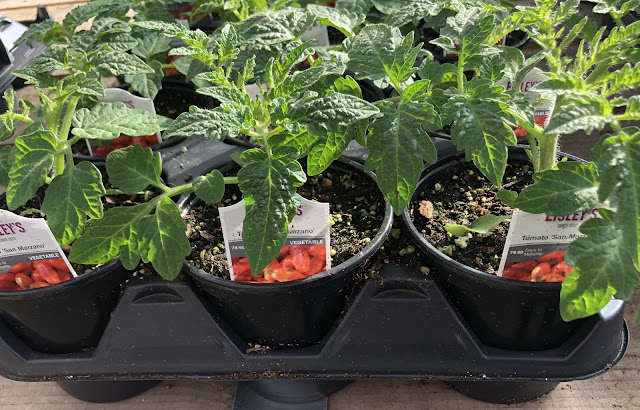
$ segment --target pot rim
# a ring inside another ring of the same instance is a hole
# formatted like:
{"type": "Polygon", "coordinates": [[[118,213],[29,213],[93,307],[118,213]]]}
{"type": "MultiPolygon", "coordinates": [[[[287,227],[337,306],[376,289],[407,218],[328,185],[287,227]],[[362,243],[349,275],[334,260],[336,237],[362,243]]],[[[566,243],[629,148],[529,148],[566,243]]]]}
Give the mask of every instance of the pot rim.
{"type": "MultiPolygon", "coordinates": [[[[302,279],[287,282],[275,283],[252,283],[236,282],[228,279],[224,279],[207,273],[188,262],[186,257],[183,262],[183,271],[189,275],[193,275],[212,284],[230,287],[234,287],[240,290],[249,289],[253,291],[257,289],[274,290],[291,290],[296,288],[308,286],[320,281],[342,276],[353,269],[355,265],[358,265],[360,260],[367,260],[383,245],[391,229],[393,221],[393,213],[390,203],[383,197],[385,205],[385,214],[379,230],[369,243],[361,251],[342,263],[318,274],[302,279]]],[[[376,183],[375,173],[365,171],[363,166],[355,161],[341,157],[333,163],[345,165],[354,168],[369,177],[375,185],[376,183]]],[[[180,202],[179,205],[183,213],[197,200],[193,194],[184,197],[180,202]]]]}
{"type": "MultiPolygon", "coordinates": [[[[505,278],[500,277],[483,272],[457,261],[441,252],[422,236],[414,224],[412,219],[409,214],[409,206],[407,206],[402,215],[402,221],[407,230],[409,235],[416,245],[417,245],[432,258],[438,259],[441,263],[445,263],[453,266],[456,270],[456,274],[459,273],[475,281],[490,285],[493,285],[517,291],[525,291],[535,293],[559,292],[561,288],[562,282],[554,282],[550,283],[542,282],[528,282],[505,278]]],[[[426,168],[423,172],[424,175],[417,185],[416,192],[431,178],[440,171],[457,164],[469,162],[464,159],[464,151],[460,153],[450,156],[426,168]]],[[[521,157],[527,158],[524,150],[528,148],[528,145],[517,145],[508,147],[509,155],[511,158],[518,159],[521,157]]],[[[566,157],[571,160],[585,162],[584,160],[569,154],[558,152],[556,156],[566,157]]]]}

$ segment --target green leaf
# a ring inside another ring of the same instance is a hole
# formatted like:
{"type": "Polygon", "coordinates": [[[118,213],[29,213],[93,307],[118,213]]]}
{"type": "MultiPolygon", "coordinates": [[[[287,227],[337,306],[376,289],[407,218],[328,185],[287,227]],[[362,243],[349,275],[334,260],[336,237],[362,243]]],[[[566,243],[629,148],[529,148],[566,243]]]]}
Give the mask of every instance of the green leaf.
{"type": "Polygon", "coordinates": [[[96,17],[102,15],[110,15],[115,16],[122,15],[130,8],[124,6],[123,2],[115,0],[93,0],[88,3],[77,7],[71,10],[65,17],[63,21],[63,25],[72,29],[86,22],[93,17],[96,17]]]}
{"type": "Polygon", "coordinates": [[[148,64],[156,71],[154,73],[150,73],[131,75],[125,75],[125,82],[128,82],[131,86],[131,88],[145,98],[155,99],[159,91],[162,87],[162,77],[163,79],[162,64],[158,61],[152,61],[148,64]]]}
{"type": "Polygon", "coordinates": [[[77,165],[67,164],[63,173],[55,178],[47,188],[41,209],[46,215],[48,224],[55,238],[61,246],[66,246],[72,243],[83,231],[87,218],[100,219],[103,215],[103,206],[100,198],[106,193],[103,185],[100,172],[94,164],[85,161],[77,165]]]}
{"type": "Polygon", "coordinates": [[[371,2],[376,9],[381,13],[386,15],[391,14],[395,10],[399,8],[405,4],[407,0],[371,0],[371,2]]]}
{"type": "Polygon", "coordinates": [[[319,126],[331,132],[340,132],[339,127],[350,125],[360,120],[367,119],[378,114],[379,110],[371,104],[357,97],[351,95],[333,92],[331,92],[323,97],[304,100],[299,100],[290,105],[287,116],[294,121],[306,126],[310,129],[315,129],[319,126]]]}
{"type": "Polygon", "coordinates": [[[312,5],[307,5],[307,10],[314,14],[323,25],[335,27],[337,29],[347,36],[352,36],[355,34],[354,29],[364,23],[366,15],[344,10],[340,10],[326,6],[312,5]]]}
{"type": "Polygon", "coordinates": [[[248,163],[238,172],[239,185],[245,201],[246,215],[243,224],[242,239],[252,272],[256,273],[261,271],[277,256],[285,241],[288,234],[289,226],[295,215],[299,200],[295,194],[295,187],[301,186],[305,179],[304,173],[300,165],[296,160],[299,151],[292,147],[276,147],[271,157],[257,148],[244,152],[242,158],[248,163]]]}
{"type": "Polygon", "coordinates": [[[143,38],[136,38],[137,45],[130,51],[134,54],[140,57],[147,62],[152,57],[158,54],[163,54],[170,49],[171,40],[167,37],[157,32],[146,32],[143,38]]]}
{"type": "Polygon", "coordinates": [[[577,239],[570,244],[565,259],[567,263],[575,268],[564,281],[561,293],[561,314],[566,321],[589,316],[598,312],[609,302],[611,297],[615,294],[623,299],[628,299],[632,296],[634,288],[640,281],[622,234],[610,220],[596,218],[587,221],[581,225],[580,231],[587,236],[577,239]]]}
{"type": "Polygon", "coordinates": [[[6,196],[9,209],[13,210],[23,205],[30,199],[34,197],[37,191],[44,183],[53,165],[54,155],[58,149],[58,141],[53,133],[49,131],[39,131],[28,136],[21,136],[16,139],[14,149],[14,157],[13,164],[9,172],[10,181],[7,187],[7,191],[6,196]]]}
{"type": "Polygon", "coordinates": [[[499,224],[506,220],[511,218],[511,215],[497,215],[488,214],[475,219],[469,226],[457,225],[455,224],[445,225],[445,230],[455,236],[462,236],[466,235],[470,232],[474,232],[482,234],[486,234],[499,224]]]}
{"type": "Polygon", "coordinates": [[[372,0],[336,0],[335,5],[335,9],[341,11],[345,11],[358,13],[363,14],[367,14],[370,10],[372,6],[372,0]]]}
{"type": "Polygon", "coordinates": [[[219,59],[219,64],[221,65],[227,61],[232,60],[236,58],[239,51],[237,47],[238,43],[238,39],[236,31],[232,25],[225,25],[219,32],[219,37],[216,42],[219,59]]]}
{"type": "Polygon", "coordinates": [[[97,97],[101,97],[105,95],[105,88],[99,77],[93,73],[88,76],[84,73],[78,72],[64,78],[61,83],[64,90],[68,93],[76,93],[84,96],[97,97]]]}
{"type": "Polygon", "coordinates": [[[105,212],[102,219],[94,221],[87,229],[74,243],[69,256],[69,260],[83,264],[96,264],[109,262],[117,256],[122,253],[123,265],[127,261],[126,269],[134,269],[139,260],[138,254],[137,232],[134,227],[140,219],[147,215],[153,209],[154,203],[150,202],[132,206],[115,207],[105,212]]]}
{"type": "Polygon", "coordinates": [[[224,196],[225,188],[225,184],[223,174],[218,170],[212,170],[209,174],[202,176],[198,176],[193,182],[193,189],[196,195],[199,198],[210,204],[215,204],[220,202],[224,196]]]}
{"type": "Polygon", "coordinates": [[[47,50],[30,61],[27,67],[29,70],[39,74],[44,73],[48,73],[49,71],[66,69],[69,62],[69,58],[66,47],[56,47],[47,50]]]}
{"type": "MultiPolygon", "coordinates": [[[[465,26],[462,32],[462,40],[459,55],[459,64],[466,65],[470,63],[473,57],[484,55],[497,52],[499,49],[485,44],[492,33],[496,25],[494,15],[489,15],[484,17],[475,24],[465,26]]],[[[462,13],[457,14],[461,15],[462,13]]]]}
{"type": "Polygon", "coordinates": [[[235,136],[242,130],[251,127],[245,127],[247,119],[243,112],[236,110],[225,110],[221,108],[216,108],[212,110],[203,109],[192,106],[190,112],[180,114],[168,128],[163,135],[166,137],[183,136],[204,135],[205,139],[209,140],[213,138],[223,139],[230,136],[235,136]]]}
{"type": "Polygon", "coordinates": [[[548,79],[536,85],[533,91],[545,91],[553,93],[557,95],[565,95],[569,94],[573,95],[578,94],[589,94],[593,91],[593,87],[590,87],[582,77],[579,77],[572,73],[545,73],[548,79]]]}
{"type": "Polygon", "coordinates": [[[425,58],[420,65],[418,70],[418,74],[421,79],[425,80],[429,80],[432,86],[439,85],[442,81],[445,71],[444,67],[439,63],[429,58],[425,58]]]}
{"type": "Polygon", "coordinates": [[[298,158],[300,158],[310,154],[310,149],[315,146],[317,141],[322,141],[324,137],[315,135],[308,131],[304,131],[300,133],[282,132],[273,136],[270,140],[273,146],[289,146],[294,147],[299,151],[298,158]]]}
{"type": "Polygon", "coordinates": [[[447,3],[436,0],[413,0],[405,3],[400,7],[392,11],[385,22],[388,26],[401,27],[409,23],[412,23],[417,26],[419,21],[427,16],[436,16],[443,10],[447,3]]]}
{"type": "Polygon", "coordinates": [[[272,45],[299,38],[315,22],[315,16],[305,10],[292,8],[285,8],[277,11],[268,11],[253,15],[246,19],[234,25],[239,39],[241,39],[242,44],[251,47],[272,45]]]}
{"type": "Polygon", "coordinates": [[[611,107],[605,98],[597,96],[585,96],[587,95],[573,98],[553,115],[548,125],[545,130],[545,134],[569,134],[577,131],[584,130],[587,134],[596,129],[601,129],[608,124],[615,121],[611,107]]]}
{"type": "Polygon", "coordinates": [[[617,208],[615,219],[616,228],[622,232],[623,239],[633,259],[636,268],[640,270],[640,129],[633,127],[623,129],[619,135],[606,137],[592,150],[593,159],[600,173],[600,184],[599,197],[600,201],[610,200],[612,206],[617,208]]]}
{"type": "Polygon", "coordinates": [[[632,67],[629,63],[621,68],[607,75],[603,79],[603,81],[608,83],[608,89],[606,95],[612,95],[621,91],[637,88],[640,84],[640,63],[639,63],[632,67]]]}
{"type": "Polygon", "coordinates": [[[105,50],[97,52],[91,59],[91,63],[102,73],[113,76],[129,74],[133,74],[154,73],[154,69],[149,66],[142,60],[138,57],[134,55],[126,53],[105,50]]]}
{"type": "Polygon", "coordinates": [[[30,25],[28,30],[23,33],[15,42],[13,49],[17,48],[20,44],[25,43],[30,46],[34,41],[38,41],[48,45],[52,44],[55,40],[59,40],[62,27],[60,24],[52,19],[48,19],[40,23],[35,23],[30,25]]]}
{"type": "Polygon", "coordinates": [[[134,25],[150,30],[156,30],[160,32],[164,36],[172,38],[176,37],[178,38],[182,38],[188,35],[189,31],[186,27],[179,23],[174,22],[170,23],[160,21],[150,20],[148,21],[138,21],[133,23],[134,25]]]}
{"type": "MultiPolygon", "coordinates": [[[[363,119],[349,126],[343,126],[339,127],[339,131],[334,133],[329,132],[320,136],[316,139],[309,141],[313,145],[309,151],[308,147],[303,148],[296,146],[301,152],[301,154],[308,152],[307,165],[307,171],[308,175],[316,175],[322,172],[344,152],[351,140],[356,140],[363,141],[369,124],[369,119],[363,119]]],[[[360,87],[354,79],[349,76],[336,79],[333,86],[336,91],[356,97],[361,98],[362,94],[360,87]]]]}
{"type": "MultiPolygon", "coordinates": [[[[503,72],[505,77],[513,80],[517,76],[519,71],[524,64],[525,59],[522,51],[517,48],[513,47],[506,46],[497,47],[501,50],[501,55],[503,59],[504,65],[503,72]]],[[[514,89],[520,89],[518,87],[514,89]]]]}
{"type": "Polygon", "coordinates": [[[430,80],[420,80],[411,84],[406,87],[403,94],[403,98],[407,101],[414,100],[424,100],[427,95],[425,94],[429,88],[430,84],[430,80]]]}
{"type": "Polygon", "coordinates": [[[380,24],[365,26],[358,35],[353,37],[348,47],[349,60],[347,66],[355,73],[356,79],[367,78],[371,80],[381,80],[385,79],[396,86],[408,80],[416,70],[414,66],[419,47],[413,47],[413,31],[403,38],[398,28],[380,24]]]}
{"type": "Polygon", "coordinates": [[[139,253],[142,261],[146,263],[150,262],[158,274],[168,281],[176,278],[180,271],[183,263],[183,259],[191,253],[191,248],[185,233],[187,229],[176,204],[164,195],[159,201],[153,215],[145,216],[137,220],[136,227],[139,253]]]}
{"type": "Polygon", "coordinates": [[[98,140],[109,140],[114,139],[123,134],[130,136],[143,136],[153,134],[166,128],[171,122],[171,120],[161,116],[149,113],[148,111],[140,109],[128,109],[124,103],[97,103],[91,110],[84,108],[77,111],[73,117],[72,123],[74,127],[71,132],[76,137],[98,140]]]}
{"type": "Polygon", "coordinates": [[[140,145],[135,145],[113,151],[107,156],[106,163],[106,168],[110,183],[126,194],[134,194],[151,186],[157,186],[161,184],[160,177],[162,170],[162,162],[159,154],[154,156],[152,149],[148,148],[143,149],[140,145]]]}
{"type": "Polygon", "coordinates": [[[12,146],[7,145],[0,148],[0,186],[7,187],[9,183],[9,170],[11,169],[13,162],[13,150],[12,146]]]}
{"type": "Polygon", "coordinates": [[[598,192],[598,174],[594,164],[585,165],[579,162],[559,162],[556,169],[545,170],[534,174],[534,184],[525,188],[511,205],[529,213],[543,213],[554,216],[562,216],[571,214],[582,210],[591,209],[599,203],[598,192]]]}
{"type": "Polygon", "coordinates": [[[437,155],[434,144],[420,125],[427,123],[435,124],[438,129],[440,124],[440,119],[431,105],[410,102],[404,103],[397,107],[391,102],[384,101],[377,104],[382,114],[370,127],[367,143],[370,153],[365,163],[365,169],[369,171],[376,170],[378,185],[385,196],[390,202],[397,216],[402,214],[414,191],[420,177],[425,161],[429,163],[435,163],[437,155]]]}
{"type": "Polygon", "coordinates": [[[228,86],[216,86],[197,89],[197,93],[212,97],[220,102],[221,106],[229,106],[238,108],[251,105],[250,97],[234,87],[228,86]]]}
{"type": "Polygon", "coordinates": [[[513,130],[504,123],[513,121],[507,110],[508,106],[502,100],[504,91],[502,87],[493,87],[485,80],[475,79],[468,83],[469,92],[465,95],[459,94],[456,88],[445,91],[434,89],[434,98],[447,101],[442,111],[443,123],[454,122],[451,129],[452,141],[459,150],[465,150],[467,157],[472,159],[476,166],[494,185],[499,186],[505,171],[507,158],[507,146],[517,144],[513,130]]]}

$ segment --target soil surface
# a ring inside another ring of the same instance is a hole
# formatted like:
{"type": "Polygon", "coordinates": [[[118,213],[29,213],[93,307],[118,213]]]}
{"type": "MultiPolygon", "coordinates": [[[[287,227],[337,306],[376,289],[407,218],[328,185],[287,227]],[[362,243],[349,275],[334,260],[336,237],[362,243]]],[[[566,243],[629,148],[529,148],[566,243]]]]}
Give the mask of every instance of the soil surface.
{"type": "MultiPolygon", "coordinates": [[[[298,193],[306,199],[330,203],[330,220],[331,262],[333,267],[345,261],[364,248],[377,233],[381,226],[384,215],[384,202],[374,183],[367,176],[330,169],[321,174],[309,177],[306,184],[298,189],[298,193]]],[[[187,234],[191,242],[192,254],[186,258],[189,262],[208,273],[223,278],[229,279],[225,249],[219,217],[218,208],[236,203],[242,199],[241,193],[237,185],[229,185],[226,190],[225,197],[221,203],[214,205],[199,203],[184,217],[188,227],[187,234]]]]}
{"type": "MultiPolygon", "coordinates": [[[[446,233],[445,224],[459,224],[467,226],[478,218],[489,213],[495,215],[510,215],[514,210],[497,199],[496,194],[499,189],[491,184],[471,163],[464,162],[448,168],[439,173],[439,177],[431,180],[435,182],[424,185],[422,190],[416,194],[410,205],[410,214],[417,229],[427,241],[444,253],[459,262],[490,274],[497,274],[501,257],[509,227],[510,220],[502,222],[486,235],[474,233],[458,238],[446,233]]],[[[519,192],[526,186],[532,183],[533,167],[522,164],[508,164],[503,182],[502,188],[519,192]]]]}

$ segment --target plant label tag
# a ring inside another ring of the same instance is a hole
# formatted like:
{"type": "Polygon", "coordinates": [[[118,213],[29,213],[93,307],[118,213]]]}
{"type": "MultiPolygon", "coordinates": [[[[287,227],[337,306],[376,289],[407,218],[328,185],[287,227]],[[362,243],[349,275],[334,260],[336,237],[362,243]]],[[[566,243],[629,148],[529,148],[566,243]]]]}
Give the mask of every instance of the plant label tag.
{"type": "Polygon", "coordinates": [[[221,222],[229,269],[232,281],[265,283],[272,282],[281,282],[305,278],[324,271],[331,268],[330,253],[329,204],[316,202],[299,197],[301,202],[297,209],[297,213],[289,227],[289,234],[281,251],[277,258],[266,268],[256,276],[252,276],[242,240],[242,226],[245,214],[245,201],[230,206],[219,208],[221,222]]]}
{"type": "Polygon", "coordinates": [[[316,40],[310,46],[317,47],[326,47],[330,46],[328,33],[327,26],[322,25],[320,22],[316,22],[315,24],[308,28],[306,33],[305,33],[299,38],[303,42],[310,40],[316,40]]]}
{"type": "Polygon", "coordinates": [[[513,279],[535,282],[561,282],[573,268],[565,263],[564,257],[570,243],[574,240],[586,236],[579,231],[579,226],[588,219],[600,217],[598,208],[578,212],[567,216],[553,217],[542,214],[533,214],[520,211],[515,211],[512,217],[501,260],[498,276],[513,279]]]}
{"type": "Polygon", "coordinates": [[[60,281],[68,280],[72,277],[78,277],[54,237],[44,218],[28,218],[20,216],[6,210],[0,210],[0,273],[10,272],[15,274],[24,273],[36,282],[48,282],[51,274],[57,275],[60,281]],[[33,276],[37,273],[42,277],[37,279],[33,276]]]}
{"type": "MultiPolygon", "coordinates": [[[[114,140],[110,141],[100,141],[86,140],[89,149],[90,155],[104,157],[110,152],[114,150],[125,146],[134,145],[143,141],[145,145],[149,146],[157,144],[162,141],[161,134],[158,132],[153,135],[137,137],[133,137],[122,135],[114,140]]],[[[141,109],[149,112],[155,114],[155,107],[152,99],[146,98],[136,96],[125,90],[118,88],[109,88],[105,90],[105,96],[98,99],[99,102],[109,103],[122,102],[129,108],[134,109],[141,109]]]]}
{"type": "MultiPolygon", "coordinates": [[[[524,78],[520,85],[520,91],[528,96],[531,104],[534,104],[534,120],[536,125],[545,128],[549,123],[551,114],[555,106],[556,99],[555,95],[548,94],[542,95],[534,90],[534,86],[546,80],[546,78],[538,68],[533,68],[524,78]],[[536,105],[535,102],[541,98],[544,99],[536,105]]],[[[510,79],[506,78],[496,82],[496,85],[504,87],[508,91],[512,89],[513,85],[510,79]]],[[[517,126],[514,130],[516,137],[525,137],[527,134],[526,130],[521,126],[517,126]]]]}

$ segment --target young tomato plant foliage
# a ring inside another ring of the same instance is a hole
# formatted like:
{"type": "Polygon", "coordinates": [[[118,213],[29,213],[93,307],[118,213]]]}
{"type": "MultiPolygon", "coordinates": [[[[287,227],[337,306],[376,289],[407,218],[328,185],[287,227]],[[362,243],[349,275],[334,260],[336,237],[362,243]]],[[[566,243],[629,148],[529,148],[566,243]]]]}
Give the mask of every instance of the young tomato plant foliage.
{"type": "MultiPolygon", "coordinates": [[[[535,6],[517,6],[500,23],[493,12],[461,13],[449,19],[434,44],[457,51],[459,58],[455,69],[445,73],[443,77],[449,76],[449,85],[444,81],[435,87],[431,97],[441,113],[444,124],[451,123],[452,140],[496,186],[500,186],[506,161],[506,146],[516,143],[512,131],[506,125],[518,125],[527,130],[530,146],[527,152],[535,168],[534,183],[519,194],[502,190],[498,196],[509,205],[527,212],[561,216],[598,207],[602,218],[585,222],[579,229],[584,236],[571,242],[566,258],[567,264],[575,267],[563,282],[561,294],[561,314],[566,321],[589,316],[601,310],[614,295],[627,300],[639,282],[640,226],[638,175],[639,134],[636,127],[623,127],[622,121],[638,120],[638,97],[629,95],[629,91],[639,88],[637,47],[640,42],[640,23],[614,27],[608,34],[588,18],[578,14],[578,0],[563,1],[538,1],[535,6]],[[533,88],[541,99],[555,99],[554,111],[546,129],[535,123],[531,104],[520,93],[495,86],[495,82],[504,77],[512,81],[514,90],[518,90],[525,75],[534,67],[545,62],[544,80],[533,88]],[[559,136],[580,131],[589,133],[609,126],[612,130],[592,151],[592,163],[558,162],[556,153],[559,136]],[[492,46],[497,36],[514,30],[523,30],[541,47],[542,51],[526,59],[516,48],[492,46]],[[465,72],[473,72],[473,78],[468,82],[465,72]]],[[[443,67],[428,68],[429,62],[420,67],[424,78],[439,78],[443,67]]]]}
{"type": "MultiPolygon", "coordinates": [[[[6,198],[9,209],[14,210],[26,204],[43,185],[45,190],[41,210],[30,209],[24,212],[37,211],[45,215],[52,232],[61,246],[67,246],[81,234],[88,219],[100,219],[104,213],[100,198],[105,194],[101,172],[90,162],[74,163],[71,146],[82,138],[101,140],[112,140],[123,134],[134,136],[150,134],[162,130],[171,122],[167,119],[141,110],[128,109],[123,103],[96,103],[94,98],[104,96],[103,76],[130,73],[143,73],[151,70],[137,57],[124,53],[133,43],[124,38],[130,29],[127,24],[112,18],[96,19],[89,30],[74,33],[75,27],[87,18],[97,16],[97,11],[83,5],[69,13],[62,24],[45,22],[31,27],[18,42],[36,39],[50,43],[66,41],[66,46],[50,48],[30,62],[26,68],[13,72],[40,91],[41,115],[35,120],[28,115],[34,110],[29,103],[21,101],[18,107],[11,103],[8,111],[0,116],[2,139],[11,137],[21,123],[27,123],[27,127],[16,139],[14,147],[4,147],[1,152],[0,182],[7,187],[6,198]],[[52,70],[65,70],[70,74],[59,81],[51,73],[52,70]]],[[[5,98],[12,100],[13,96],[9,94],[5,98]]]]}
{"type": "MultiPolygon", "coordinates": [[[[193,188],[197,196],[209,203],[219,202],[226,183],[238,183],[247,207],[243,227],[243,241],[252,272],[260,272],[277,256],[284,243],[299,201],[295,190],[306,181],[306,175],[298,160],[307,155],[308,174],[321,173],[338,157],[352,139],[362,139],[370,118],[378,115],[379,109],[363,100],[357,83],[351,77],[343,77],[345,66],[340,57],[314,61],[308,70],[298,71],[296,66],[314,54],[308,43],[298,39],[314,21],[314,16],[302,10],[286,9],[275,12],[266,12],[255,16],[273,27],[283,27],[285,20],[290,22],[285,31],[255,33],[261,27],[245,26],[243,21],[234,25],[226,25],[210,38],[199,31],[190,31],[178,24],[143,22],[137,23],[147,29],[158,29],[164,36],[180,38],[186,45],[172,52],[192,57],[208,68],[194,78],[210,84],[197,92],[217,98],[221,105],[210,110],[191,107],[190,112],[181,114],[166,131],[164,135],[204,135],[206,139],[233,137],[243,133],[257,144],[256,148],[245,151],[241,156],[242,167],[235,178],[225,178],[215,171],[175,190],[165,190],[164,197],[193,188]],[[266,61],[260,74],[254,72],[256,57],[246,58],[250,43],[254,47],[265,46],[273,56],[266,61]],[[261,92],[260,98],[252,99],[245,88],[248,81],[255,81],[261,92]],[[245,37],[241,39],[237,30],[242,30],[245,37]]],[[[144,260],[154,260],[153,247],[147,252],[140,237],[141,232],[150,232],[163,225],[149,224],[144,227],[120,217],[126,210],[108,211],[97,230],[114,234],[100,246],[106,249],[136,253],[144,260]],[[111,226],[109,211],[118,216],[120,222],[111,226]]],[[[166,277],[176,277],[189,244],[186,248],[166,248],[162,256],[173,260],[160,273],[166,277]]],[[[91,249],[94,231],[79,240],[82,249],[91,249]]],[[[153,161],[152,157],[138,158],[134,162],[153,161]]],[[[186,241],[182,222],[180,242],[186,241]]],[[[178,235],[178,228],[169,235],[178,235]]],[[[178,215],[176,207],[171,213],[178,215]]]]}

